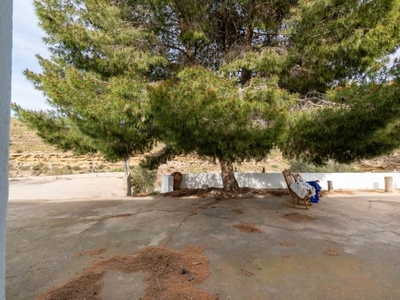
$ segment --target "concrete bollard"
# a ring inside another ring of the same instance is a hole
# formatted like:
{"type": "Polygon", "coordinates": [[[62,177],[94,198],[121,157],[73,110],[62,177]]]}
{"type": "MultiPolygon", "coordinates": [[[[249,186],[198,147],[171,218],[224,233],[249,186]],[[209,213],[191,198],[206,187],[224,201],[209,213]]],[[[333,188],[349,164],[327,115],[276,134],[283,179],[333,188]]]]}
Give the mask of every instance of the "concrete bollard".
{"type": "Polygon", "coordinates": [[[385,184],[385,192],[393,192],[393,177],[389,176],[385,177],[384,176],[385,184]]]}
{"type": "Polygon", "coordinates": [[[333,190],[333,186],[332,181],[327,181],[328,185],[328,192],[332,191],[333,190]]]}
{"type": "Polygon", "coordinates": [[[172,192],[174,189],[174,180],[173,176],[167,175],[162,175],[162,180],[161,193],[165,193],[172,192]]]}

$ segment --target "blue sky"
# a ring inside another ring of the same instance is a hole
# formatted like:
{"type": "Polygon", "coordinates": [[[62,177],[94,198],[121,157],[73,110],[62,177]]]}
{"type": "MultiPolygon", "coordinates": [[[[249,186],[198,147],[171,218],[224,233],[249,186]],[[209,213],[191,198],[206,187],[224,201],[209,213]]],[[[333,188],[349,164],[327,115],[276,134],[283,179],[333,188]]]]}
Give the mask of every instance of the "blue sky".
{"type": "Polygon", "coordinates": [[[33,0],[14,0],[13,15],[13,48],[12,53],[13,57],[12,62],[12,101],[22,106],[23,108],[37,110],[49,108],[42,93],[34,89],[32,83],[27,80],[23,74],[23,72],[26,68],[32,71],[38,72],[42,71],[35,57],[36,53],[48,58],[49,54],[45,45],[42,40],[44,34],[38,25],[38,20],[35,14],[33,4],[33,0]]]}

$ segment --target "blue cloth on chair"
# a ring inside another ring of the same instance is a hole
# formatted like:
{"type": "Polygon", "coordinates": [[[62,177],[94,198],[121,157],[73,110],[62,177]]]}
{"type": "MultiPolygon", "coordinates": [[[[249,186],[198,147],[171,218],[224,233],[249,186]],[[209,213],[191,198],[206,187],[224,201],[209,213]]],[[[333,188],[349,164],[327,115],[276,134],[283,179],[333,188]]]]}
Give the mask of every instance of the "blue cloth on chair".
{"type": "Polygon", "coordinates": [[[310,201],[313,203],[318,203],[319,201],[319,193],[322,189],[322,188],[318,183],[317,181],[307,181],[307,183],[314,187],[316,192],[314,196],[310,197],[310,201]]]}

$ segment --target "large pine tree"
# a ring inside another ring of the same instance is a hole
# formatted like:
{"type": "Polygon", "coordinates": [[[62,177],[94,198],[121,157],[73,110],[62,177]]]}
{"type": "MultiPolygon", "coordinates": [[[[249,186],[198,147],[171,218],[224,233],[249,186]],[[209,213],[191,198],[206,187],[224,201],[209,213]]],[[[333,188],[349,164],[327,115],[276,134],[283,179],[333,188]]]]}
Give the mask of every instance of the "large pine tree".
{"type": "Polygon", "coordinates": [[[395,134],[397,128],[396,119],[399,115],[399,90],[395,88],[398,79],[397,66],[385,72],[391,76],[377,79],[381,69],[376,64],[396,51],[400,43],[400,0],[367,1],[349,0],[294,1],[290,0],[183,1],[141,0],[37,0],[36,9],[53,55],[50,59],[39,58],[43,71],[40,75],[25,71],[28,78],[45,93],[54,108],[53,112],[33,112],[14,106],[22,119],[38,130],[44,139],[65,149],[103,152],[111,159],[125,158],[133,153],[147,151],[157,139],[167,144],[166,155],[193,152],[219,160],[225,189],[234,189],[238,186],[233,174],[232,162],[254,158],[261,159],[275,146],[280,146],[287,155],[300,157],[321,163],[331,158],[346,162],[396,149],[400,140],[395,134]],[[346,100],[348,104],[315,111],[293,111],[295,100],[304,98],[312,91],[325,94],[327,100],[339,102],[346,100]],[[294,117],[287,118],[291,109],[294,117]]]}

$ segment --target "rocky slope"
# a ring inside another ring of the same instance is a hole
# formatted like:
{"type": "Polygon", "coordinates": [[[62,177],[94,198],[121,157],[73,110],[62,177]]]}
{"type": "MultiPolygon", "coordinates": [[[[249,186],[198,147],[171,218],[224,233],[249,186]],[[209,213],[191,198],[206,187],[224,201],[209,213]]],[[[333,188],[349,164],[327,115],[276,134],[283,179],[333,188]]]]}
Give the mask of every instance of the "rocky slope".
{"type": "MultiPolygon", "coordinates": [[[[123,171],[123,162],[112,163],[105,161],[101,155],[90,156],[90,155],[77,156],[70,152],[61,152],[54,147],[43,143],[39,137],[22,123],[13,117],[11,120],[10,139],[10,153],[9,172],[10,178],[33,176],[41,176],[74,174],[96,172],[104,172],[123,171]]],[[[169,174],[176,171],[186,173],[219,172],[219,165],[203,160],[196,156],[187,156],[183,157],[177,157],[172,161],[159,167],[158,173],[159,177],[163,174],[169,174]]],[[[289,162],[281,157],[280,151],[273,151],[269,157],[260,162],[248,162],[235,165],[237,172],[262,172],[263,168],[267,172],[280,172],[284,169],[289,167],[289,162]]],[[[355,170],[369,172],[390,172],[396,170],[400,170],[400,152],[397,152],[390,156],[360,162],[350,167],[355,170]]],[[[137,165],[142,157],[132,157],[130,161],[131,166],[137,165]]]]}
{"type": "MultiPolygon", "coordinates": [[[[43,143],[39,137],[22,123],[16,119],[12,117],[10,132],[10,152],[9,173],[11,178],[30,176],[42,176],[57,175],[74,174],[96,172],[104,172],[123,171],[123,162],[112,163],[108,162],[100,155],[83,155],[79,156],[75,155],[71,152],[63,152],[58,150],[54,147],[43,143]]],[[[196,156],[182,156],[161,166],[158,171],[158,175],[165,174],[169,174],[176,171],[186,173],[219,172],[219,166],[211,162],[203,160],[196,156]]],[[[240,172],[261,172],[264,168],[266,172],[279,172],[289,166],[287,161],[283,159],[278,151],[274,151],[268,158],[260,162],[248,162],[236,165],[236,170],[240,172]]],[[[142,158],[138,156],[130,159],[130,166],[137,165],[142,158]]]]}

